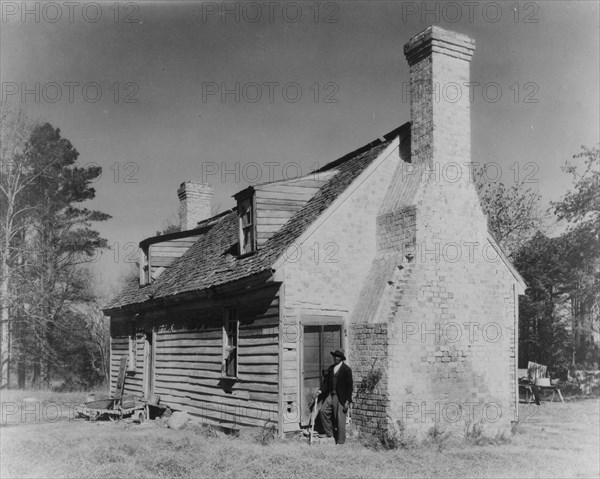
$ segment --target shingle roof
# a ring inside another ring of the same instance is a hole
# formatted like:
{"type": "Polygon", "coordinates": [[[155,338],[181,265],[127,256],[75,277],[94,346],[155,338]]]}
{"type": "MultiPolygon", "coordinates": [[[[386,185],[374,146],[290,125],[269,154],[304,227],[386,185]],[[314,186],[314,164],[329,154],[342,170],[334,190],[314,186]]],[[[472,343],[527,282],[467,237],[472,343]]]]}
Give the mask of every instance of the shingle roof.
{"type": "Polygon", "coordinates": [[[186,292],[199,291],[231,282],[268,270],[277,259],[319,216],[380,154],[393,140],[401,129],[408,127],[408,123],[389,133],[382,140],[377,140],[322,167],[316,172],[338,170],[302,208],[253,255],[244,257],[237,257],[238,235],[237,213],[235,209],[202,223],[200,229],[205,232],[183,255],[171,264],[151,285],[140,287],[137,281],[133,281],[106,307],[105,311],[133,305],[139,305],[186,292]]]}

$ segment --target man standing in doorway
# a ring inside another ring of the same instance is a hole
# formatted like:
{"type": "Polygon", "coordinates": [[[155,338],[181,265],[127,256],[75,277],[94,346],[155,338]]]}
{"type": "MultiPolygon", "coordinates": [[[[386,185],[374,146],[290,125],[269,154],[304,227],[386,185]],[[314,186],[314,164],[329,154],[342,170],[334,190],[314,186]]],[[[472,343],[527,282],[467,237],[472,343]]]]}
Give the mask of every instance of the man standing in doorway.
{"type": "Polygon", "coordinates": [[[323,402],[320,412],[322,425],[326,436],[329,437],[335,436],[336,444],[340,445],[345,443],[346,435],[346,417],[349,405],[352,401],[353,380],[351,368],[343,362],[346,358],[343,350],[339,349],[331,352],[334,362],[328,369],[322,385],[317,395],[323,402]]]}

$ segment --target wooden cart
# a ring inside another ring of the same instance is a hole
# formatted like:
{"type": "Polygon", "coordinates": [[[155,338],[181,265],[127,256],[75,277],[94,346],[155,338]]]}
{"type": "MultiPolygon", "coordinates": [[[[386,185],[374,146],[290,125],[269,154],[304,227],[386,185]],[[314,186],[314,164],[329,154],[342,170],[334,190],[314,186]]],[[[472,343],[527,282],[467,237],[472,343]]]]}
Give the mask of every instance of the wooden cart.
{"type": "Polygon", "coordinates": [[[123,394],[126,372],[127,356],[123,356],[120,363],[119,372],[114,398],[93,401],[85,403],[84,405],[75,409],[80,416],[86,417],[91,421],[95,421],[101,418],[105,417],[113,421],[119,420],[128,417],[132,417],[142,423],[148,416],[148,403],[137,401],[132,397],[124,397],[123,394]]]}
{"type": "Polygon", "coordinates": [[[114,421],[129,417],[136,419],[142,423],[147,417],[146,411],[147,407],[146,403],[140,402],[117,404],[115,399],[106,399],[104,400],[99,400],[86,403],[83,407],[76,408],[76,412],[81,416],[88,418],[91,422],[103,418],[107,418],[112,421],[114,421]]]}

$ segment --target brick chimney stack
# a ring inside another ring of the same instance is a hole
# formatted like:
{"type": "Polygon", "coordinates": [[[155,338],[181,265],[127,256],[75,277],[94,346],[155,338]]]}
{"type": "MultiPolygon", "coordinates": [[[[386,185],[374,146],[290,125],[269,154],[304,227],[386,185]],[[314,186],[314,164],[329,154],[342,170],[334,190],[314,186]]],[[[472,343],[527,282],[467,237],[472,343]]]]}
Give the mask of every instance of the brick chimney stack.
{"type": "Polygon", "coordinates": [[[181,231],[189,230],[195,228],[198,222],[202,221],[211,217],[211,209],[213,194],[213,190],[211,186],[207,184],[191,181],[182,182],[177,192],[180,202],[179,214],[180,218],[180,225],[181,231]]]}
{"type": "MultiPolygon", "coordinates": [[[[469,36],[445,30],[435,26],[431,26],[414,37],[404,47],[404,53],[410,66],[410,116],[412,124],[411,135],[411,159],[414,164],[431,168],[442,168],[449,163],[455,162],[463,169],[470,167],[464,163],[471,162],[469,85],[470,77],[469,71],[470,61],[475,48],[475,42],[469,36]]],[[[463,177],[468,178],[467,172],[463,177]]]]}

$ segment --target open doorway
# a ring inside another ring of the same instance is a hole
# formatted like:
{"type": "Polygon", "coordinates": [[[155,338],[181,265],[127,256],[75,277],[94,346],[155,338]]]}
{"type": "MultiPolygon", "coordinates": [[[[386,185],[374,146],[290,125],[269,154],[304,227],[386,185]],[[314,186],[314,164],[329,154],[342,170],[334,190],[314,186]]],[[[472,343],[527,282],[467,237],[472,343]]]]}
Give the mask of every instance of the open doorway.
{"type": "Polygon", "coordinates": [[[330,352],[344,347],[344,328],[341,318],[340,322],[335,324],[308,324],[303,326],[303,333],[301,381],[301,425],[307,425],[310,412],[308,408],[311,402],[313,392],[317,391],[321,384],[323,373],[333,362],[330,352]]]}

